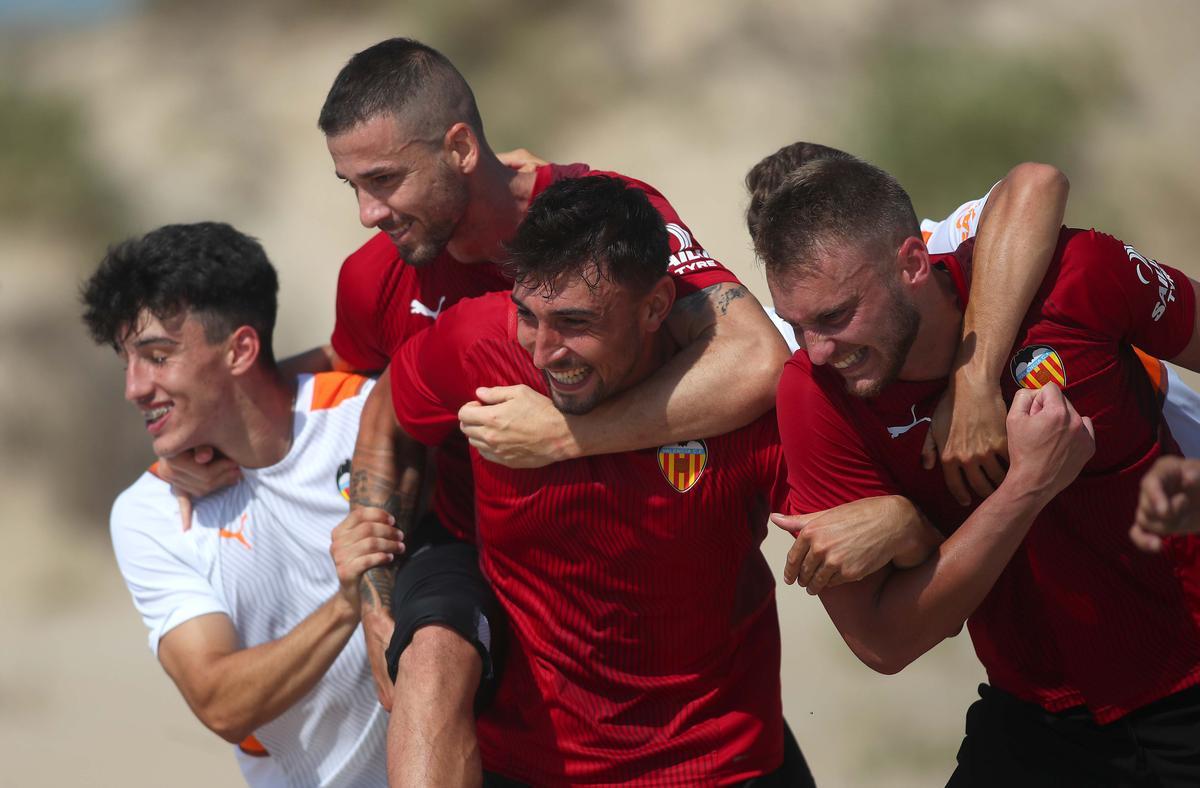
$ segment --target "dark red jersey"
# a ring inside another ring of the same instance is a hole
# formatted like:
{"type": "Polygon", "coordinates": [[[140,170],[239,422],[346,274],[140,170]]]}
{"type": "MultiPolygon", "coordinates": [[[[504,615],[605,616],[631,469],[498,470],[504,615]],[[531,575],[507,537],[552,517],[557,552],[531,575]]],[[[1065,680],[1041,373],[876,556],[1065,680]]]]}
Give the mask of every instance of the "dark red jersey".
{"type": "MultiPolygon", "coordinates": [[[[445,310],[462,299],[511,288],[511,284],[493,263],[463,264],[455,260],[445,251],[426,267],[407,266],[386,234],[379,232],[344,262],[339,276],[335,327],[330,343],[340,357],[361,371],[381,371],[406,340],[428,326],[445,310]]],[[[717,282],[737,282],[734,276],[703,249],[666,199],[654,187],[618,174],[592,170],[587,164],[545,165],[537,169],[531,200],[557,180],[598,174],[614,176],[643,189],[668,226],[671,253],[670,271],[676,278],[677,294],[680,298],[717,282]]],[[[436,452],[436,483],[432,506],[448,529],[457,536],[469,540],[473,518],[471,473],[465,438],[456,433],[436,452]]]]}
{"type": "MultiPolygon", "coordinates": [[[[1037,388],[1052,381],[1061,386],[1079,413],[1094,419],[1097,451],[1078,479],[1046,507],[985,600],[968,621],[975,648],[994,686],[1054,711],[1086,703],[1098,723],[1104,723],[1200,680],[1200,538],[1173,538],[1160,556],[1142,553],[1128,540],[1141,476],[1157,456],[1175,447],[1164,424],[1156,389],[1131,344],[1165,359],[1178,355],[1192,335],[1194,307],[1192,288],[1183,274],[1149,260],[1112,237],[1091,231],[1064,230],[1049,272],[1020,329],[1003,382],[1003,393],[1010,402],[1018,387],[1037,388]]],[[[812,512],[866,496],[896,493],[908,496],[948,535],[973,511],[956,504],[946,489],[942,469],[923,470],[919,457],[931,415],[947,381],[895,382],[874,399],[852,398],[837,373],[825,366],[813,367],[802,350],[787,364],[779,390],[778,413],[789,466],[789,511],[812,512]]],[[[932,260],[952,273],[963,305],[968,297],[963,269],[971,252],[970,246],[932,260]]]]}
{"type": "MultiPolygon", "coordinates": [[[[744,428],[720,437],[654,449],[584,458],[532,470],[511,469],[482,460],[473,450],[478,540],[483,569],[508,615],[515,641],[497,698],[478,726],[485,767],[533,785],[587,784],[704,785],[743,780],[778,768],[783,754],[779,669],[780,647],[772,577],[760,550],[770,506],[783,504],[786,485],[774,416],[769,414],[744,428]]],[[[516,340],[516,310],[506,293],[465,301],[400,350],[392,366],[403,373],[392,388],[397,415],[406,432],[434,446],[457,428],[456,412],[478,386],[524,384],[546,394],[545,380],[516,340]]]]}

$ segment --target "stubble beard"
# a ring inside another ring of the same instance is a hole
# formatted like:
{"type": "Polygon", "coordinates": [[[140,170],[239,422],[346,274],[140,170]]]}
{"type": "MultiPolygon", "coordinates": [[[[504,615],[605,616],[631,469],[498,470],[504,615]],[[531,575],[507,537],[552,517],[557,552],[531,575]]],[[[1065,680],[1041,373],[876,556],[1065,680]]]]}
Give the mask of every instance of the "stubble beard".
{"type": "Polygon", "coordinates": [[[873,398],[897,380],[918,333],[921,321],[920,313],[916,306],[907,300],[897,286],[890,286],[892,301],[889,310],[889,323],[895,327],[890,343],[878,351],[885,365],[883,373],[875,380],[861,383],[855,388],[856,381],[846,381],[847,393],[860,398],[873,398]]]}

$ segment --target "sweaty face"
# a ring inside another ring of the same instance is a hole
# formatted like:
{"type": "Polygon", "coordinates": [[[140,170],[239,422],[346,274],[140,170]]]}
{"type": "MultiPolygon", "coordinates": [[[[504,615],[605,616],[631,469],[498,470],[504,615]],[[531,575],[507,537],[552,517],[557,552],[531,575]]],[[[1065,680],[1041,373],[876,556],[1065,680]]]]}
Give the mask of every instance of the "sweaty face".
{"type": "Polygon", "coordinates": [[[895,276],[883,274],[862,250],[841,250],[841,257],[836,263],[826,260],[804,275],[780,278],[769,274],[768,279],[777,313],[794,327],[798,341],[814,365],[828,364],[844,378],[848,393],[861,397],[873,397],[898,378],[920,327],[920,313],[895,276]]]}
{"type": "Polygon", "coordinates": [[[602,278],[594,287],[574,275],[551,293],[549,288],[530,289],[520,284],[514,286],[512,297],[517,306],[518,341],[531,356],[536,367],[542,371],[555,406],[564,413],[579,414],[588,412],[605,399],[627,388],[645,375],[653,335],[642,326],[638,316],[644,299],[637,297],[627,288],[602,278]]]}
{"type": "Polygon", "coordinates": [[[209,344],[200,320],[188,313],[164,322],[144,310],[134,326],[130,326],[121,340],[119,353],[126,364],[125,383],[125,398],[142,413],[156,456],[171,457],[188,449],[211,442],[220,418],[230,377],[224,358],[225,343],[209,344]]]}
{"type": "Polygon", "coordinates": [[[361,224],[366,227],[380,230],[388,234],[407,264],[419,267],[429,264],[438,256],[452,238],[466,210],[468,197],[466,182],[450,165],[443,154],[442,140],[422,140],[405,133],[404,124],[394,116],[386,113],[368,120],[342,134],[327,138],[327,145],[333,159],[337,176],[352,187],[357,199],[361,224]]]}

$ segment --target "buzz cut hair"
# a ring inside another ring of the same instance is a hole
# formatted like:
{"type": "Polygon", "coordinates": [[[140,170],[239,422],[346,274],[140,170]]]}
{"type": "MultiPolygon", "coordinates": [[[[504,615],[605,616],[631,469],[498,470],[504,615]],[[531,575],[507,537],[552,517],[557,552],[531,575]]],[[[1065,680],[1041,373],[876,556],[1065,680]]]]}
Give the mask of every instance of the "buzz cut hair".
{"type": "Polygon", "coordinates": [[[397,118],[414,138],[430,142],[439,141],[449,128],[460,121],[470,126],[481,143],[485,145],[483,126],[474,95],[466,80],[448,59],[435,49],[412,39],[397,37],[380,42],[354,55],[338,73],[321,109],[318,121],[319,128],[328,137],[338,136],[382,115],[389,114],[397,118]]]}
{"type": "Polygon", "coordinates": [[[783,183],[788,176],[810,161],[821,159],[850,159],[855,157],[844,151],[814,142],[798,141],[785,146],[765,157],[750,169],[745,178],[745,185],[750,197],[746,212],[747,227],[752,240],[757,236],[762,211],[768,199],[783,183]]]}
{"type": "Polygon", "coordinates": [[[890,258],[907,237],[920,237],[919,225],[909,196],[894,177],[878,167],[852,157],[847,159],[820,159],[809,162],[788,176],[763,207],[755,240],[755,251],[764,264],[768,277],[781,281],[793,280],[814,272],[817,262],[831,250],[843,247],[865,248],[881,260],[890,258]]]}

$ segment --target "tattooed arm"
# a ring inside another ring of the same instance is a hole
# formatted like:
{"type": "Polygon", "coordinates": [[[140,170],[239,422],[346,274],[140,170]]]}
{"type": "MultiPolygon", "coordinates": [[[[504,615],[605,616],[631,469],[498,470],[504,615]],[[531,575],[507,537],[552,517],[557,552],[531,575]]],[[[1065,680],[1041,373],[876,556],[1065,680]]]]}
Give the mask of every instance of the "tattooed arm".
{"type": "Polygon", "coordinates": [[[677,300],[666,325],[681,349],[652,376],[582,415],[562,415],[546,398],[523,386],[478,389],[478,402],[467,404],[458,412],[463,432],[484,457],[514,467],[536,467],[575,457],[625,451],[721,434],[746,425],[774,406],[775,387],[789,351],[757,299],[739,282],[718,283],[677,300]]]}
{"type": "MultiPolygon", "coordinates": [[[[403,552],[403,539],[411,533],[420,492],[426,449],[405,434],[396,421],[392,403],[389,370],[385,370],[364,404],[352,466],[350,497],[352,514],[364,509],[381,509],[393,518],[390,525],[359,529],[353,533],[335,531],[333,554],[343,583],[356,573],[339,558],[337,550],[338,542],[347,543],[376,538],[382,550],[390,529],[399,529],[401,542],[397,555],[403,552]]],[[[387,669],[385,655],[394,627],[392,611],[392,593],[398,560],[363,570],[358,580],[364,635],[380,702],[390,708],[392,685],[387,669]]]]}

